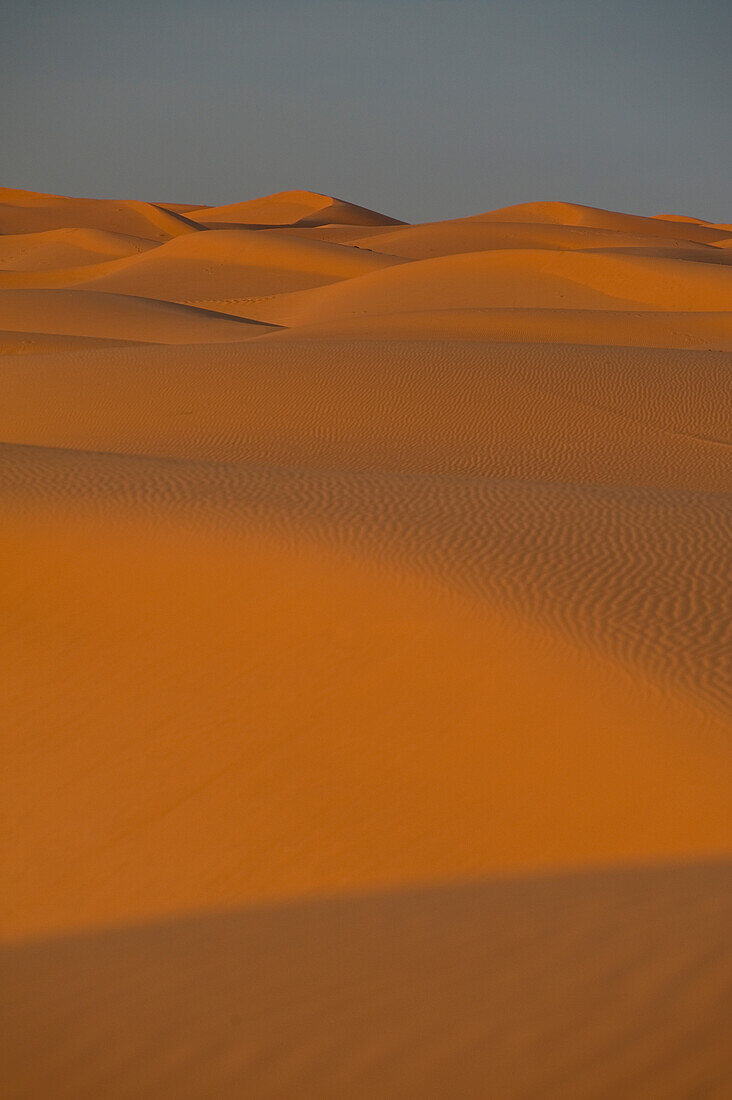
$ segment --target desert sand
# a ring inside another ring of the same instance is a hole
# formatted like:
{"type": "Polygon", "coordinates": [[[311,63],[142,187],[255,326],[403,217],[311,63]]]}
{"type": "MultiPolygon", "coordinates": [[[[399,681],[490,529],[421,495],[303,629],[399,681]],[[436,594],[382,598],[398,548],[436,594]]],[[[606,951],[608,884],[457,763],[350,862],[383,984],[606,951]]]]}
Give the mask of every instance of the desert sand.
{"type": "Polygon", "coordinates": [[[567,1098],[729,1096],[732,1066],[724,1025],[732,977],[730,780],[732,229],[683,215],[646,218],[551,201],[414,226],[329,196],[297,191],[212,208],[186,203],[82,199],[0,190],[0,491],[3,600],[0,659],[4,713],[1,1081],[10,1098],[415,1097],[567,1098]]]}

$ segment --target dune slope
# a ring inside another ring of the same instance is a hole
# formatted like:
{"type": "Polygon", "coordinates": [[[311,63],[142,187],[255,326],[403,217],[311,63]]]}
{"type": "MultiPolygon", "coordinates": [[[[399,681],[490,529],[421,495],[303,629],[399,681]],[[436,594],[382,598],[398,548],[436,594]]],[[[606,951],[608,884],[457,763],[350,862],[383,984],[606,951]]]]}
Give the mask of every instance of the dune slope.
{"type": "Polygon", "coordinates": [[[24,545],[22,569],[3,564],[11,607],[2,662],[13,728],[6,800],[35,854],[31,866],[11,844],[4,857],[17,867],[6,931],[43,931],[318,890],[607,861],[667,858],[723,851],[729,775],[725,766],[724,631],[729,615],[719,531],[729,519],[718,499],[437,478],[333,473],[18,448],[3,456],[9,475],[4,516],[24,545]],[[79,811],[89,828],[78,834],[79,811]]]}

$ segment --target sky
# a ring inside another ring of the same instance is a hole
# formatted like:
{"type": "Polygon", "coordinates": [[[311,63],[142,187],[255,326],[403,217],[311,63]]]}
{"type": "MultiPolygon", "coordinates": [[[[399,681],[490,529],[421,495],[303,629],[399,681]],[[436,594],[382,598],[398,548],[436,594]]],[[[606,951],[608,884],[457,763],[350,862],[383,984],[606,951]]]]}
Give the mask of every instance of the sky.
{"type": "Polygon", "coordinates": [[[732,219],[732,9],[728,0],[275,0],[3,0],[0,36],[0,185],[64,194],[221,204],[291,188],[329,193],[412,222],[457,217],[526,201],[561,200],[643,214],[680,213],[726,223],[732,219]]]}

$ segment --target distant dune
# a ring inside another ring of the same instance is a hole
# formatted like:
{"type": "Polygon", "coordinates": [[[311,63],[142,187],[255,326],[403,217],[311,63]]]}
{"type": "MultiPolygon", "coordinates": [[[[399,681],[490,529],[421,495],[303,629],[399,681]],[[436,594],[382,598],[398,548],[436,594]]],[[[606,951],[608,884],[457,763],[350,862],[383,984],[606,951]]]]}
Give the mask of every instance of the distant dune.
{"type": "Polygon", "coordinates": [[[732,1066],[723,1026],[730,974],[730,789],[732,228],[682,216],[638,217],[566,203],[532,203],[450,221],[412,226],[330,196],[300,190],[222,206],[67,198],[0,190],[0,495],[4,600],[0,663],[5,719],[2,936],[3,1094],[14,1098],[313,1097],[679,1098],[729,1096],[732,1066]]]}
{"type": "Polygon", "coordinates": [[[225,227],[229,225],[238,225],[254,227],[294,226],[311,227],[328,225],[367,226],[390,226],[402,224],[397,220],[332,197],[306,191],[289,191],[246,202],[240,202],[213,208],[198,208],[194,217],[199,224],[214,227],[225,227]]]}

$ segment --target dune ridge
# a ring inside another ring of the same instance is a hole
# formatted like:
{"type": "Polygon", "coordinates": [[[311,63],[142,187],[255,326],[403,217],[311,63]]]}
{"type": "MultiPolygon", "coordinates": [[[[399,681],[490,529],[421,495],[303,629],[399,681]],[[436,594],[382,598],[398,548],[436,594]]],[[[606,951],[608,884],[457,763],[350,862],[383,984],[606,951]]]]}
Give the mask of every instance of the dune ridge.
{"type": "Polygon", "coordinates": [[[293,191],[223,205],[88,199],[0,190],[0,569],[4,590],[0,674],[6,721],[3,776],[0,1087],[8,1097],[371,1097],[726,1097],[732,1073],[722,1028],[729,974],[732,587],[732,229],[686,215],[642,217],[560,202],[533,203],[417,226],[322,193],[293,191]]]}

